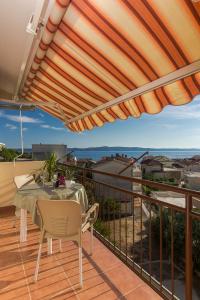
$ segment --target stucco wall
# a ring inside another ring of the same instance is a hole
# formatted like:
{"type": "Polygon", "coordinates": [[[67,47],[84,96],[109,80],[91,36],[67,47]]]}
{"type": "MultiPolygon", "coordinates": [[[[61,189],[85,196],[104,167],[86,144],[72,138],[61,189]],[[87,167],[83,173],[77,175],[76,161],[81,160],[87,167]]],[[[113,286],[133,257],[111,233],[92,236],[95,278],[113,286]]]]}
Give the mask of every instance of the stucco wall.
{"type": "Polygon", "coordinates": [[[196,176],[190,176],[186,174],[185,177],[185,179],[186,187],[190,189],[197,190],[199,191],[200,189],[200,177],[198,176],[194,177],[196,176]]]}
{"type": "Polygon", "coordinates": [[[154,172],[161,172],[162,170],[162,165],[157,164],[155,165],[150,165],[142,164],[142,170],[143,174],[148,175],[150,175],[154,172]]]}
{"type": "Polygon", "coordinates": [[[13,203],[13,199],[16,192],[16,189],[13,180],[14,177],[18,175],[27,174],[31,173],[38,169],[42,166],[43,162],[39,161],[24,161],[22,162],[16,162],[15,167],[13,163],[14,162],[0,162],[0,207],[12,205],[13,203]]]}
{"type": "Polygon", "coordinates": [[[153,176],[154,178],[169,179],[173,178],[178,181],[179,180],[182,178],[182,174],[181,171],[177,170],[178,171],[174,170],[175,171],[166,170],[165,172],[165,170],[161,172],[157,172],[153,173],[153,176]]]}

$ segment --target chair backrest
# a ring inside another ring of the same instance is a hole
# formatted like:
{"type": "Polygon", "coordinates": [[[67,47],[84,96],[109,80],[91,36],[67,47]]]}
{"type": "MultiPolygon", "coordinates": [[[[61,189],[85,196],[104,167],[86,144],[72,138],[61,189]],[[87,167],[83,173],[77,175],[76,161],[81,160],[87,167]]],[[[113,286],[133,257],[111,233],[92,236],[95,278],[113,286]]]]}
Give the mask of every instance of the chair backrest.
{"type": "Polygon", "coordinates": [[[80,235],[81,227],[81,209],[80,205],[77,201],[71,200],[50,200],[39,199],[37,202],[37,207],[39,211],[42,221],[43,225],[43,229],[48,233],[53,236],[63,238],[71,236],[76,236],[80,235]]]}
{"type": "Polygon", "coordinates": [[[14,182],[17,188],[18,189],[19,189],[24,185],[34,180],[34,177],[33,176],[28,174],[24,174],[24,175],[15,176],[14,178],[14,182]]]}

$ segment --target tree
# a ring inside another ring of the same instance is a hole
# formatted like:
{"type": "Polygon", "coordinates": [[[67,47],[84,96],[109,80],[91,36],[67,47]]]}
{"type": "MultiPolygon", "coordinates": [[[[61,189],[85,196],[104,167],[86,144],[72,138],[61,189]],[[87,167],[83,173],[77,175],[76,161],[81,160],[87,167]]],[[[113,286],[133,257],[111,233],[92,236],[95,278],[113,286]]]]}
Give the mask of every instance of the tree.
{"type": "Polygon", "coordinates": [[[4,147],[0,152],[0,154],[4,159],[4,161],[13,161],[16,156],[17,158],[18,153],[14,150],[12,149],[8,149],[4,147]]]}
{"type": "MultiPolygon", "coordinates": [[[[185,253],[185,215],[179,211],[174,214],[173,222],[172,224],[172,220],[171,213],[166,209],[162,211],[162,223],[163,233],[162,235],[163,239],[162,243],[164,248],[166,248],[168,253],[171,254],[171,227],[173,227],[173,231],[174,239],[173,237],[174,256],[174,260],[180,264],[182,264],[185,253]]],[[[200,222],[198,219],[194,219],[192,223],[192,245],[193,267],[193,271],[200,271],[200,254],[199,256],[200,250],[200,222]]],[[[155,238],[158,243],[160,242],[160,217],[159,212],[157,206],[154,209],[156,216],[152,220],[152,232],[155,238]]]]}

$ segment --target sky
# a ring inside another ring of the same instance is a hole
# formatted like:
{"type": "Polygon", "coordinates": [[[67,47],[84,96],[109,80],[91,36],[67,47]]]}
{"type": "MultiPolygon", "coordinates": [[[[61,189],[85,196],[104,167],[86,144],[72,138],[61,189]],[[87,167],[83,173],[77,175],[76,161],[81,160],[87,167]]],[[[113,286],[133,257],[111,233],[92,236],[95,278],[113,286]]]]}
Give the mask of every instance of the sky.
{"type": "MultiPolygon", "coordinates": [[[[85,131],[82,133],[74,133],[65,128],[61,121],[38,109],[32,112],[22,111],[23,119],[24,148],[31,148],[33,143],[65,144],[69,147],[78,147],[83,148],[97,146],[121,146],[140,147],[163,148],[200,148],[200,96],[196,96],[191,103],[181,106],[167,106],[161,113],[154,115],[143,114],[139,119],[131,118],[124,120],[119,120],[113,123],[108,123],[101,127],[93,129],[92,131],[85,131]]],[[[5,143],[8,148],[20,148],[20,120],[18,111],[4,110],[0,110],[0,143],[5,143]]]]}

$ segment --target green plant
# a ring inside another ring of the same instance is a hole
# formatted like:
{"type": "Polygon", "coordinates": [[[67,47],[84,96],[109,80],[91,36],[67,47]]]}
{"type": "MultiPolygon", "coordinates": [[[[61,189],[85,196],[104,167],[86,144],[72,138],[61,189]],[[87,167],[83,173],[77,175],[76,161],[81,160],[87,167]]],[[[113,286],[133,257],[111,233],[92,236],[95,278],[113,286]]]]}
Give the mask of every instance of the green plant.
{"type": "Polygon", "coordinates": [[[18,153],[14,150],[12,149],[8,149],[4,147],[3,147],[1,151],[0,150],[0,154],[4,159],[4,161],[13,161],[16,156],[17,158],[18,153]]]}
{"type": "Polygon", "coordinates": [[[74,168],[70,167],[66,167],[65,172],[65,176],[67,180],[73,180],[75,177],[75,172],[74,168]]]}
{"type": "Polygon", "coordinates": [[[109,231],[109,230],[105,224],[99,219],[97,219],[96,223],[94,225],[95,230],[99,232],[102,236],[107,237],[105,238],[109,237],[110,232],[109,231]]]}
{"type": "Polygon", "coordinates": [[[143,185],[142,188],[144,194],[148,196],[150,196],[152,191],[152,190],[153,189],[148,186],[143,185]]]}
{"type": "Polygon", "coordinates": [[[47,180],[50,182],[52,180],[53,176],[57,169],[57,158],[55,153],[52,153],[49,159],[45,161],[44,165],[43,169],[42,167],[44,174],[46,171],[47,175],[47,180]]]}
{"type": "Polygon", "coordinates": [[[114,217],[117,217],[119,215],[120,209],[120,202],[114,199],[110,198],[105,198],[107,199],[101,199],[98,201],[100,205],[100,208],[102,212],[102,214],[105,218],[109,218],[110,220],[114,217]]]}
{"type": "Polygon", "coordinates": [[[91,205],[97,201],[99,201],[96,198],[95,191],[95,187],[93,183],[94,182],[88,181],[86,181],[85,180],[84,185],[87,195],[90,206],[91,205]]]}
{"type": "Polygon", "coordinates": [[[75,178],[75,168],[72,166],[69,167],[65,165],[59,165],[58,167],[58,171],[61,175],[66,176],[64,177],[68,180],[74,180],[75,178]]]}
{"type": "MultiPolygon", "coordinates": [[[[162,212],[162,217],[163,239],[163,246],[170,255],[171,251],[171,229],[173,226],[173,234],[174,260],[181,265],[182,265],[185,252],[185,214],[178,212],[175,213],[173,220],[171,215],[167,209],[162,212]]],[[[200,250],[200,221],[194,219],[192,225],[192,245],[193,267],[193,271],[200,271],[200,254],[199,256],[200,250]]],[[[152,232],[154,235],[155,239],[159,244],[160,238],[160,216],[158,210],[155,210],[155,216],[152,220],[152,232]]]]}

